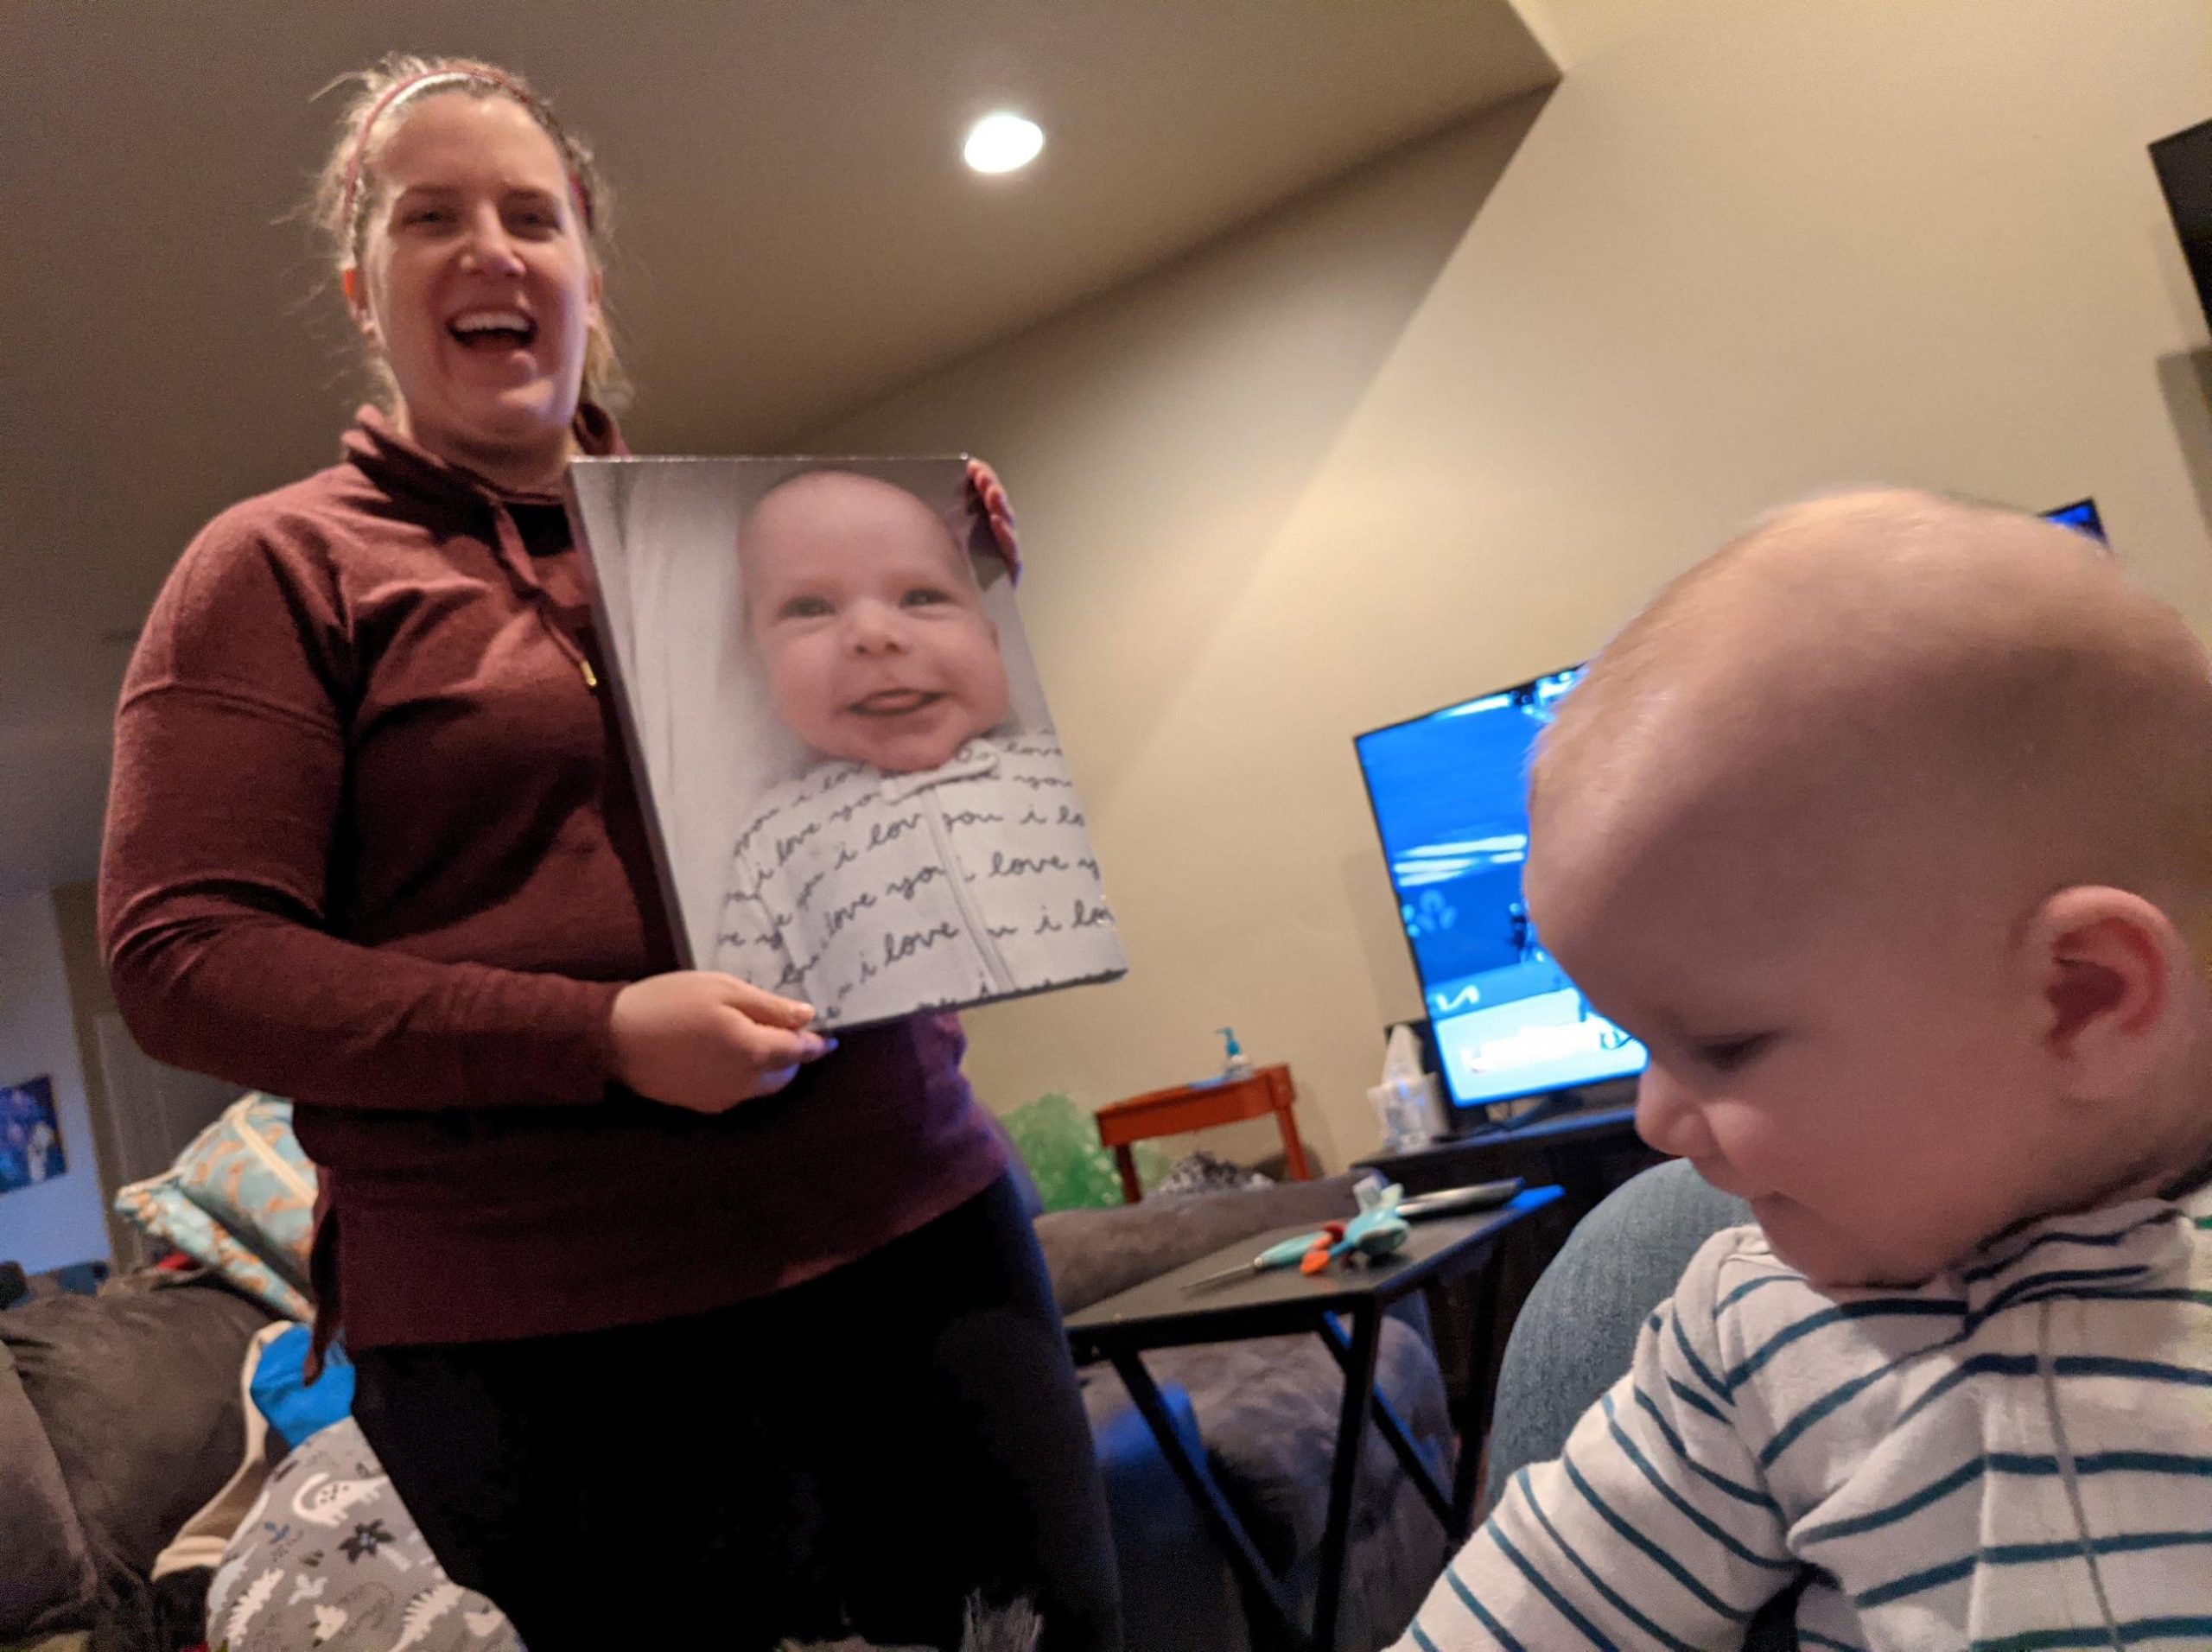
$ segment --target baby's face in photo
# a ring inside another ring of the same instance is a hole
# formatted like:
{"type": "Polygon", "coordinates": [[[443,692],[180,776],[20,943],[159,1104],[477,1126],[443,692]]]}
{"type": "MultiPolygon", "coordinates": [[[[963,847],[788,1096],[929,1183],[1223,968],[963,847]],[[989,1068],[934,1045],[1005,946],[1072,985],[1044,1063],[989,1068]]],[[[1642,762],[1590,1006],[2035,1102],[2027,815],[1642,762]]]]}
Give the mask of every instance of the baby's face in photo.
{"type": "Polygon", "coordinates": [[[779,712],[785,724],[817,753],[899,773],[933,769],[1007,717],[1011,696],[995,625],[985,613],[974,569],[945,523],[918,497],[888,483],[847,473],[816,473],[772,489],[755,509],[741,538],[740,553],[748,626],[766,668],[779,712]]]}

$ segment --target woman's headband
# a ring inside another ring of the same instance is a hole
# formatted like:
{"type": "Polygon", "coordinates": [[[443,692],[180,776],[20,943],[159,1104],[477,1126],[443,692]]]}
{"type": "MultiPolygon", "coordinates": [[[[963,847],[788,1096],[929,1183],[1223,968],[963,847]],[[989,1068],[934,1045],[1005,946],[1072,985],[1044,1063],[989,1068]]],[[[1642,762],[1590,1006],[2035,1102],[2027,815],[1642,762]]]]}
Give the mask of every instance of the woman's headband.
{"type": "MultiPolygon", "coordinates": [[[[397,103],[417,93],[452,85],[474,81],[498,88],[522,105],[554,140],[566,162],[565,134],[549,108],[529,89],[506,73],[486,64],[424,71],[395,83],[376,100],[359,126],[343,178],[340,219],[350,243],[356,232],[353,218],[357,191],[370,139],[378,122],[397,103]]],[[[582,177],[571,167],[565,170],[577,211],[588,233],[593,226],[592,200],[582,177]]]]}

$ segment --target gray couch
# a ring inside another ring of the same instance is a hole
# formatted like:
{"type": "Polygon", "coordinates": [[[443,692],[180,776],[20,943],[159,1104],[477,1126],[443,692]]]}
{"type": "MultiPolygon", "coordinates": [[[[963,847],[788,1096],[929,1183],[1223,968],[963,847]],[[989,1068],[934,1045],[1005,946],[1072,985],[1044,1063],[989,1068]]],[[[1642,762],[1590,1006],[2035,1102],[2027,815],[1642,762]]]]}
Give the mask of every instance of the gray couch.
{"type": "MultiPolygon", "coordinates": [[[[246,1345],[269,1313],[219,1283],[144,1273],[111,1283],[104,1295],[42,1300],[0,1315],[0,1647],[74,1630],[91,1630],[92,1652],[164,1652],[197,1640],[204,1571],[150,1585],[147,1576],[156,1553],[235,1469],[244,1447],[238,1376],[246,1345]]],[[[1324,1518],[1341,1375],[1318,1337],[1173,1350],[1147,1357],[1148,1365],[1264,1555],[1310,1599],[1324,1518]]],[[[1232,1575],[1116,1376],[1102,1365],[1084,1370],[1084,1397],[1105,1473],[1126,1597],[1130,1652],[1269,1652],[1249,1628],[1232,1575]]],[[[1272,1228],[1348,1215],[1356,1208],[1350,1178],[1041,1217],[1038,1233],[1064,1310],[1081,1307],[1235,1240],[1272,1228]]],[[[1443,1562],[1443,1534],[1386,1449],[1365,1452],[1349,1558],[1340,1647],[1377,1648],[1396,1636],[1443,1562]]],[[[1451,1448],[1441,1380],[1418,1301],[1385,1327],[1378,1381],[1416,1439],[1446,1472],[1451,1448]]]]}
{"type": "Polygon", "coordinates": [[[270,1312],[219,1283],[149,1271],[112,1282],[100,1297],[63,1294],[0,1312],[0,1644],[90,1630],[94,1652],[149,1652],[198,1639],[198,1600],[207,1578],[157,1590],[147,1576],[160,1549],[238,1466],[245,1443],[238,1380],[245,1346],[270,1312]]]}

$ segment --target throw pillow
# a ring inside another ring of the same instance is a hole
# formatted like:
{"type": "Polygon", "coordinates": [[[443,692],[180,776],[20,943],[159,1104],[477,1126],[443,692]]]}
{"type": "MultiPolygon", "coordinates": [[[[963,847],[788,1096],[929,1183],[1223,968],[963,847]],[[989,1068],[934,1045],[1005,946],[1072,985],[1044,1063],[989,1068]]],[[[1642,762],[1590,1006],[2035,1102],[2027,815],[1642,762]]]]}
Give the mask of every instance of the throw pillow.
{"type": "Polygon", "coordinates": [[[522,1642],[491,1601],[449,1580],[353,1421],[349,1416],[302,1443],[279,1465],[232,1538],[208,1591],[207,1618],[207,1642],[217,1652],[296,1652],[297,1649],[337,1644],[361,1652],[522,1652],[522,1642]]]}
{"type": "Polygon", "coordinates": [[[125,1186],[117,1195],[118,1210],[152,1236],[192,1256],[281,1314],[300,1321],[312,1318],[308,1261],[316,1191],[315,1172],[292,1134],[290,1102],[255,1092],[241,1097],[197,1137],[162,1175],[125,1186]]]}

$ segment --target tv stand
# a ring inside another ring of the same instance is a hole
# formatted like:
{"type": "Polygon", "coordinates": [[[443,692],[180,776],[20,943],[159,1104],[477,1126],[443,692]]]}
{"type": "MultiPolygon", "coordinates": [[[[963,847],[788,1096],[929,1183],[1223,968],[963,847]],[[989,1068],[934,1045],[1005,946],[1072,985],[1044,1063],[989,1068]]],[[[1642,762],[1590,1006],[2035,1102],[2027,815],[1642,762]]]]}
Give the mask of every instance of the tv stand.
{"type": "MultiPolygon", "coordinates": [[[[1567,1088],[1543,1095],[1534,1107],[1514,1118],[1500,1120],[1484,1116],[1432,1140],[1428,1148],[1509,1138],[1547,1122],[1596,1112],[1614,1113],[1625,1107],[1632,1114],[1636,1087],[1634,1079],[1624,1082],[1610,1082],[1586,1088],[1567,1088]]],[[[1409,1154],[1425,1150],[1411,1149],[1409,1154]]]]}
{"type": "Polygon", "coordinates": [[[1529,1110],[1509,1119],[1485,1118],[1469,1129],[1453,1132],[1436,1140],[1432,1145],[1506,1136],[1567,1113],[1581,1113],[1588,1103],[1583,1091],[1562,1090],[1546,1095],[1529,1110]]]}

